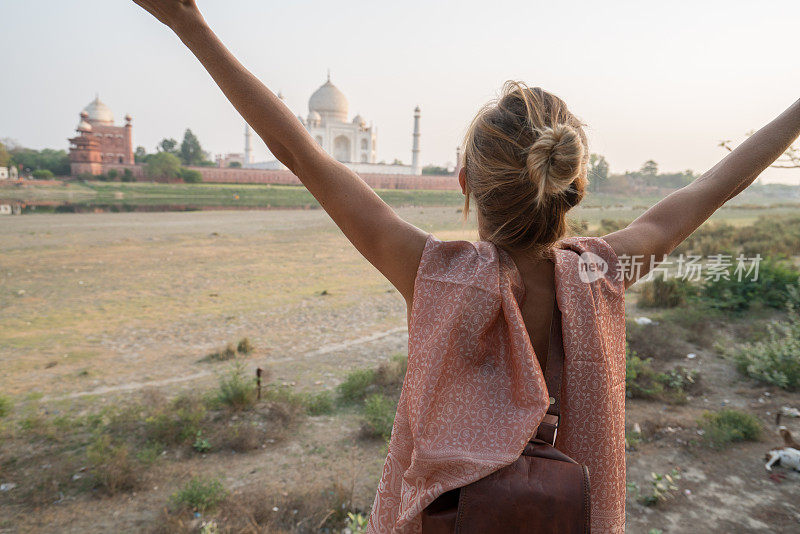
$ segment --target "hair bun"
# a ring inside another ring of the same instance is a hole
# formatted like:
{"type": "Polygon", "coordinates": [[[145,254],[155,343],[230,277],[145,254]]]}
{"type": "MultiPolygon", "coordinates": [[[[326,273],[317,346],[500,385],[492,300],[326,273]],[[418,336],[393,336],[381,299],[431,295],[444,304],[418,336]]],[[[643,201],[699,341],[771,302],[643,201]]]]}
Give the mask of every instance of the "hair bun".
{"type": "Polygon", "coordinates": [[[539,136],[531,146],[526,161],[526,169],[531,180],[537,186],[537,201],[540,205],[547,196],[561,194],[565,192],[575,180],[581,176],[584,164],[585,149],[578,130],[567,124],[557,124],[553,128],[548,127],[538,130],[539,136]]]}

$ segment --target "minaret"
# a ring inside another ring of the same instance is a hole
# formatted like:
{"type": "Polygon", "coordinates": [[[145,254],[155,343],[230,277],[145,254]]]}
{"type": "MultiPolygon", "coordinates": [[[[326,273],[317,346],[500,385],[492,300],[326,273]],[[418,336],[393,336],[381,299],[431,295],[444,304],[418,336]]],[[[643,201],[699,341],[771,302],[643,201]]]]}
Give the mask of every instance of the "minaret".
{"type": "Polygon", "coordinates": [[[418,175],[422,174],[421,164],[419,159],[420,147],[420,107],[416,106],[414,113],[414,127],[413,136],[412,159],[412,166],[413,174],[418,175]]]}
{"type": "Polygon", "coordinates": [[[252,159],[252,154],[251,131],[249,125],[250,124],[246,124],[245,133],[245,166],[253,163],[252,159]]]}

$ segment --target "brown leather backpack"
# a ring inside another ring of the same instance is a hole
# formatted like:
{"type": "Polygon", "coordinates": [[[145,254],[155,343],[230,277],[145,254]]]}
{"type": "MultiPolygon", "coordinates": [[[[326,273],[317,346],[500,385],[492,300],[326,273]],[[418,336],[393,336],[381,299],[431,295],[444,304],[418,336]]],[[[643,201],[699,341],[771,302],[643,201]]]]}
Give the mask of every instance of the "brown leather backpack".
{"type": "Polygon", "coordinates": [[[553,314],[544,380],[551,395],[549,408],[534,436],[515,462],[473,483],[444,493],[422,511],[422,534],[458,533],[463,534],[494,533],[583,534],[590,532],[590,491],[588,467],[575,461],[554,447],[559,422],[560,396],[564,358],[561,331],[561,314],[556,304],[553,314]]]}

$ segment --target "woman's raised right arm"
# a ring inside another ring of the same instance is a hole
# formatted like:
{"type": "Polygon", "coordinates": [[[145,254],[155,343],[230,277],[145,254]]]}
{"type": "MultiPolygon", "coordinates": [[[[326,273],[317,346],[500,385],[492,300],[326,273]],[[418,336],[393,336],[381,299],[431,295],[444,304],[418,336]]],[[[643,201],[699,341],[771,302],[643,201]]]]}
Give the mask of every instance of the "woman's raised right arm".
{"type": "Polygon", "coordinates": [[[623,229],[603,236],[619,256],[643,258],[639,273],[625,272],[626,288],[649,271],[651,267],[672,251],[727,201],[739,194],[757,178],[760,173],[781,156],[800,134],[800,100],[798,100],[776,118],[745,141],[713,167],[691,183],[667,196],[623,229]]]}

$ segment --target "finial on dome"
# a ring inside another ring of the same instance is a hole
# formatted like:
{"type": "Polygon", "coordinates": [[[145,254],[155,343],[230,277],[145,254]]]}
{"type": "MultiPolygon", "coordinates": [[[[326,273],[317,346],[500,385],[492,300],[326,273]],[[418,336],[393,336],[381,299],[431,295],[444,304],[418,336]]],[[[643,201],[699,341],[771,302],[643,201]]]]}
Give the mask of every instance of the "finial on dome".
{"type": "Polygon", "coordinates": [[[331,81],[331,75],[329,67],[327,70],[327,82],[330,83],[331,81]]]}

